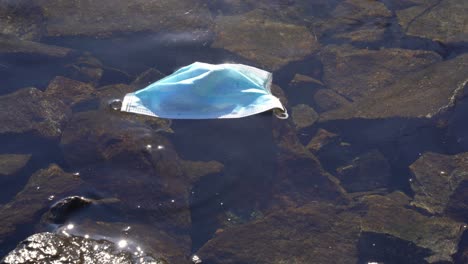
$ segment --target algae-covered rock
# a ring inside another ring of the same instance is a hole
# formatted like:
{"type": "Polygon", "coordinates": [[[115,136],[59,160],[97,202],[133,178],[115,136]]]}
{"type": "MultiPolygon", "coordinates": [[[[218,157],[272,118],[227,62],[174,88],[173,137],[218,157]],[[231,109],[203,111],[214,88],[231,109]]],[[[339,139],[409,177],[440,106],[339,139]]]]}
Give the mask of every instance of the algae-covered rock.
{"type": "Polygon", "coordinates": [[[72,63],[66,65],[70,72],[69,75],[72,79],[92,84],[94,86],[98,84],[102,77],[104,73],[103,67],[104,67],[101,61],[87,52],[85,52],[72,63]]]}
{"type": "Polygon", "coordinates": [[[407,208],[410,202],[410,198],[400,192],[395,192],[386,196],[376,195],[371,195],[363,197],[363,202],[368,208],[363,218],[361,226],[363,232],[371,232],[391,235],[398,238],[414,243],[418,247],[425,248],[431,250],[431,255],[426,258],[429,263],[433,263],[439,261],[452,261],[452,255],[457,252],[457,247],[463,231],[463,223],[458,222],[446,217],[431,217],[420,213],[415,210],[407,208]]]}
{"type": "Polygon", "coordinates": [[[449,204],[452,206],[451,211],[462,215],[468,215],[466,206],[461,198],[467,192],[466,183],[468,183],[468,154],[464,153],[452,156],[434,153],[426,153],[412,164],[410,168],[414,176],[411,180],[411,186],[415,194],[414,200],[412,204],[425,210],[433,214],[442,214],[446,211],[449,204]]]}
{"type": "Polygon", "coordinates": [[[150,68],[142,73],[136,77],[134,81],[130,84],[137,89],[141,89],[144,88],[152,83],[153,83],[165,77],[165,75],[156,69],[154,68],[150,68]]]}
{"type": "Polygon", "coordinates": [[[219,173],[223,170],[224,166],[220,162],[214,161],[203,162],[199,161],[189,161],[181,160],[181,167],[184,171],[186,173],[190,176],[190,180],[192,183],[197,182],[201,178],[206,175],[219,173]]]}
{"type": "Polygon", "coordinates": [[[253,10],[266,10],[271,11],[272,15],[275,14],[280,15],[282,11],[287,10],[286,12],[291,9],[295,11],[297,9],[303,11],[300,13],[315,12],[320,13],[329,11],[338,0],[314,0],[313,2],[301,0],[292,1],[286,0],[254,0],[212,0],[208,4],[212,10],[223,15],[229,15],[246,13],[253,10]]]}
{"type": "Polygon", "coordinates": [[[433,0],[426,0],[418,5],[414,5],[410,7],[396,12],[398,19],[398,21],[405,33],[409,35],[427,38],[445,43],[468,42],[468,19],[466,15],[468,12],[468,4],[466,1],[452,0],[445,1],[433,0]]]}
{"type": "Polygon", "coordinates": [[[12,175],[19,171],[20,170],[25,167],[31,157],[31,155],[11,154],[2,154],[4,155],[0,155],[0,177],[12,175]]]}
{"type": "MultiPolygon", "coordinates": [[[[76,114],[62,136],[61,144],[64,150],[66,160],[71,166],[80,170],[81,177],[94,187],[111,194],[121,202],[114,209],[120,211],[124,216],[139,222],[143,218],[156,228],[172,234],[188,234],[191,224],[189,200],[192,185],[204,175],[220,173],[223,168],[222,164],[213,161],[209,162],[200,162],[186,161],[180,158],[172,144],[162,133],[167,127],[155,127],[139,119],[134,115],[127,116],[123,113],[100,110],[98,111],[84,112],[76,114]]],[[[167,125],[162,119],[160,124],[167,125]]]]}
{"type": "Polygon", "coordinates": [[[430,117],[453,106],[458,98],[462,95],[465,88],[468,83],[468,55],[464,54],[449,60],[437,63],[418,71],[410,73],[400,77],[392,84],[374,92],[369,91],[367,96],[357,100],[348,106],[321,114],[321,120],[329,120],[359,118],[367,118],[410,117],[430,117]]]}
{"type": "Polygon", "coordinates": [[[392,17],[392,13],[384,4],[379,1],[359,0],[348,0],[344,1],[338,0],[297,0],[293,1],[285,0],[274,1],[268,0],[246,0],[242,1],[232,0],[217,0],[212,4],[213,8],[224,14],[244,14],[249,11],[262,12],[269,18],[278,21],[302,25],[307,27],[315,40],[343,40],[359,42],[374,42],[383,39],[385,32],[392,17]]]}
{"type": "Polygon", "coordinates": [[[353,192],[368,191],[380,188],[386,188],[391,179],[391,168],[386,158],[377,150],[372,150],[353,159],[349,165],[337,168],[337,178],[340,179],[342,186],[349,192],[353,192]]]}
{"type": "Polygon", "coordinates": [[[57,138],[62,134],[62,129],[69,117],[70,111],[66,105],[56,98],[48,96],[36,88],[25,88],[10,94],[0,96],[0,120],[2,120],[2,124],[0,127],[0,134],[17,134],[31,132],[35,133],[47,138],[57,138]]]}
{"type": "Polygon", "coordinates": [[[278,98],[284,107],[287,107],[288,105],[288,100],[283,89],[279,86],[275,84],[272,84],[271,89],[272,94],[278,98]]]}
{"type": "Polygon", "coordinates": [[[322,165],[315,155],[310,152],[299,140],[293,125],[282,120],[274,120],[273,129],[273,136],[278,149],[276,173],[273,183],[272,190],[273,197],[270,204],[273,207],[286,207],[303,205],[311,201],[333,201],[338,203],[347,202],[346,192],[339,184],[339,180],[329,174],[323,169],[322,165]]]}
{"type": "Polygon", "coordinates": [[[322,32],[322,37],[330,37],[337,39],[353,42],[375,42],[383,39],[392,15],[391,11],[380,1],[358,0],[346,0],[339,3],[330,13],[331,17],[322,21],[317,21],[315,26],[322,32]]]}
{"type": "Polygon", "coordinates": [[[42,33],[43,21],[42,13],[39,7],[31,1],[25,0],[17,0],[13,1],[3,0],[0,3],[0,34],[14,36],[24,40],[36,40],[40,38],[42,33]]]}
{"type": "MultiPolygon", "coordinates": [[[[130,179],[135,176],[131,173],[148,172],[139,177],[140,181],[130,181],[140,188],[127,188],[125,181],[113,183],[122,189],[115,188],[120,192],[128,192],[137,194],[140,198],[144,199],[143,190],[153,193],[151,189],[160,188],[161,193],[169,193],[174,196],[181,196],[187,198],[189,186],[193,180],[206,174],[219,172],[222,168],[221,164],[213,162],[203,163],[182,161],[179,157],[170,141],[160,133],[167,129],[166,121],[154,118],[155,122],[159,122],[160,127],[155,127],[155,123],[148,124],[132,115],[127,116],[123,113],[100,110],[80,113],[76,114],[65,131],[61,139],[61,144],[64,149],[65,158],[72,167],[79,167],[94,166],[97,162],[112,163],[116,172],[120,169],[128,171],[128,175],[122,176],[130,179]],[[155,183],[153,187],[149,182],[155,183]]],[[[104,180],[107,175],[110,181],[117,176],[107,169],[102,176],[104,180]]],[[[97,184],[106,184],[105,180],[97,184]]]]}
{"type": "Polygon", "coordinates": [[[298,104],[302,104],[309,105],[315,108],[315,104],[312,104],[312,99],[315,92],[319,89],[323,88],[324,85],[319,78],[315,78],[321,74],[321,66],[318,61],[314,59],[314,65],[309,65],[312,63],[307,60],[307,68],[313,69],[313,71],[306,75],[296,73],[293,78],[285,88],[285,90],[291,103],[298,104]],[[315,65],[316,62],[319,65],[315,65]]]}
{"type": "Polygon", "coordinates": [[[428,1],[426,0],[385,0],[382,2],[391,9],[394,10],[400,10],[408,8],[414,6],[422,4],[423,4],[428,1]]]}
{"type": "Polygon", "coordinates": [[[3,258],[1,262],[6,264],[29,263],[45,263],[68,264],[94,263],[111,264],[163,264],[168,263],[163,260],[151,256],[141,251],[136,250],[132,251],[124,247],[119,247],[124,244],[116,244],[102,239],[97,240],[76,236],[48,233],[39,233],[31,236],[20,243],[16,248],[3,258]]]}
{"type": "Polygon", "coordinates": [[[98,2],[90,0],[73,0],[64,2],[60,0],[38,0],[39,4],[42,9],[47,24],[45,30],[45,34],[49,36],[75,36],[79,35],[103,37],[110,36],[117,33],[136,32],[167,32],[185,34],[189,33],[196,37],[198,32],[203,35],[205,31],[211,27],[212,22],[210,13],[208,9],[204,7],[201,1],[183,0],[174,2],[169,0],[155,1],[138,0],[129,2],[124,0],[103,0],[98,2]]]}
{"type": "Polygon", "coordinates": [[[55,58],[64,58],[72,55],[75,53],[72,49],[51,45],[41,43],[27,40],[22,40],[15,37],[0,35],[0,54],[24,54],[55,58]]]}
{"type": "Polygon", "coordinates": [[[67,105],[72,106],[78,103],[89,99],[93,97],[96,93],[94,87],[88,84],[60,76],[57,76],[50,82],[44,94],[53,98],[57,98],[67,105]]]}
{"type": "Polygon", "coordinates": [[[313,97],[314,101],[318,108],[318,110],[322,112],[334,110],[348,105],[351,103],[347,99],[337,93],[333,90],[329,89],[319,89],[314,95],[313,97]]]}
{"type": "MultiPolygon", "coordinates": [[[[420,247],[409,241],[384,233],[362,232],[359,239],[358,246],[360,260],[363,261],[358,263],[377,263],[375,264],[392,263],[419,264],[423,263],[427,264],[428,262],[425,258],[429,257],[432,253],[429,249],[420,247]]],[[[441,262],[442,264],[447,262],[441,262]]]]}
{"type": "Polygon", "coordinates": [[[432,64],[441,61],[441,57],[434,52],[426,51],[395,49],[370,50],[366,49],[357,49],[350,46],[342,46],[330,45],[321,51],[321,56],[324,67],[324,81],[329,88],[341,95],[354,100],[368,96],[372,93],[382,91],[388,91],[387,87],[405,75],[410,75],[414,72],[423,69],[432,64]]]}
{"type": "Polygon", "coordinates": [[[295,74],[289,85],[292,89],[306,89],[311,86],[315,85],[324,86],[323,82],[314,78],[313,77],[301,74],[295,74]]]}
{"type": "Polygon", "coordinates": [[[285,0],[277,0],[273,1],[269,0],[248,0],[248,1],[257,5],[259,9],[263,9],[270,8],[280,13],[284,10],[286,14],[291,14],[291,11],[293,11],[298,15],[300,15],[308,19],[313,16],[321,18],[329,16],[329,13],[333,11],[336,6],[343,0],[316,0],[312,1],[306,0],[297,0],[293,1],[285,0]]]}
{"type": "Polygon", "coordinates": [[[63,231],[72,235],[87,235],[92,239],[104,238],[117,244],[121,241],[126,241],[125,250],[143,253],[156,257],[160,260],[169,263],[189,263],[188,259],[190,252],[191,241],[189,236],[185,234],[178,234],[169,232],[161,229],[156,225],[149,223],[115,222],[93,221],[87,220],[83,222],[73,223],[73,228],[69,229],[67,224],[63,225],[58,231],[59,233],[63,231]]]}
{"type": "Polygon", "coordinates": [[[81,183],[81,179],[76,175],[64,172],[59,166],[52,164],[48,168],[39,170],[31,176],[24,188],[8,203],[4,205],[0,208],[0,217],[2,220],[2,224],[0,227],[0,243],[3,243],[16,229],[18,225],[31,223],[36,215],[52,203],[52,200],[72,191],[77,189],[81,183]]]}
{"type": "Polygon", "coordinates": [[[338,135],[330,132],[324,129],[320,128],[314,136],[309,142],[306,147],[309,151],[314,152],[316,152],[320,150],[325,146],[334,141],[337,140],[338,135]]]}
{"type": "Polygon", "coordinates": [[[221,48],[235,53],[254,62],[264,68],[271,70],[276,70],[292,61],[299,60],[319,49],[319,43],[309,32],[306,27],[280,22],[264,17],[262,13],[258,12],[251,12],[247,14],[236,16],[218,16],[215,21],[216,23],[216,37],[211,47],[221,48]]]}
{"type": "MultiPolygon", "coordinates": [[[[410,198],[400,192],[395,192],[384,196],[376,194],[361,194],[355,198],[354,202],[344,206],[331,205],[324,202],[309,202],[301,206],[294,206],[273,211],[262,218],[245,224],[235,225],[219,232],[196,253],[201,259],[215,263],[242,263],[252,261],[256,263],[329,263],[331,257],[339,263],[358,263],[358,253],[360,261],[378,261],[374,259],[361,259],[366,256],[361,247],[363,243],[372,242],[369,246],[374,251],[385,250],[388,245],[377,242],[383,240],[393,245],[397,243],[405,249],[412,248],[421,252],[414,253],[418,258],[425,257],[425,261],[432,263],[447,261],[452,261],[452,256],[457,250],[457,246],[464,229],[464,224],[445,217],[431,217],[414,210],[409,207],[410,198]]],[[[389,251],[380,253],[387,256],[397,255],[401,258],[401,254],[389,251]]]]}
{"type": "Polygon", "coordinates": [[[244,225],[234,226],[219,233],[202,247],[197,254],[202,260],[211,263],[318,263],[330,263],[330,259],[337,263],[357,263],[357,242],[360,232],[359,228],[360,222],[359,217],[348,212],[339,210],[334,205],[311,203],[304,206],[276,212],[268,215],[263,218],[244,225]]]}
{"type": "Polygon", "coordinates": [[[75,213],[89,206],[96,202],[94,200],[79,196],[69,196],[71,197],[66,197],[60,200],[53,205],[51,207],[48,212],[43,215],[43,221],[50,223],[58,224],[62,224],[75,213]]]}
{"type": "Polygon", "coordinates": [[[319,116],[312,107],[309,106],[304,104],[300,104],[293,107],[292,108],[292,115],[293,121],[297,128],[303,128],[308,127],[312,125],[318,120],[319,116]]]}
{"type": "Polygon", "coordinates": [[[100,101],[99,109],[104,112],[100,112],[98,116],[108,115],[117,120],[126,119],[132,122],[135,122],[147,125],[153,128],[155,132],[166,132],[170,133],[174,131],[170,128],[171,121],[167,119],[155,118],[155,117],[130,113],[114,111],[115,112],[109,112],[111,102],[117,99],[122,100],[126,94],[138,90],[137,84],[132,85],[122,84],[114,84],[97,88],[97,96],[100,101]]]}
{"type": "Polygon", "coordinates": [[[464,263],[468,262],[468,249],[464,248],[466,249],[460,254],[461,256],[459,258],[459,263],[464,263]]]}
{"type": "Polygon", "coordinates": [[[117,112],[102,109],[104,110],[84,112],[76,114],[70,121],[61,138],[61,144],[64,149],[65,158],[69,164],[75,167],[79,167],[85,165],[93,164],[99,161],[114,160],[122,160],[129,164],[134,161],[146,161],[144,150],[145,152],[151,145],[155,150],[159,146],[170,146],[170,142],[158,133],[166,129],[167,122],[161,119],[153,118],[155,122],[154,126],[150,126],[140,119],[135,115],[117,112]],[[134,152],[134,155],[126,156],[126,155],[134,152]]]}
{"type": "Polygon", "coordinates": [[[101,108],[105,108],[109,106],[109,101],[115,99],[122,99],[126,95],[125,94],[133,92],[137,90],[138,89],[134,86],[126,84],[118,83],[120,84],[115,84],[103,86],[97,88],[98,94],[98,96],[101,101],[101,108]]]}
{"type": "Polygon", "coordinates": [[[104,190],[120,201],[111,207],[113,212],[119,212],[122,218],[128,219],[128,223],[111,223],[99,222],[86,224],[83,228],[83,234],[87,233],[107,236],[124,235],[119,231],[131,225],[131,228],[125,236],[130,240],[140,242],[146,249],[145,251],[158,253],[166,258],[172,263],[183,263],[190,253],[190,236],[191,218],[189,201],[192,185],[206,175],[220,173],[224,165],[214,161],[205,162],[187,161],[180,158],[170,141],[156,128],[130,116],[126,117],[116,113],[102,110],[76,114],[71,125],[65,130],[61,143],[65,151],[65,157],[69,164],[80,169],[80,176],[98,190],[104,190]],[[148,224],[142,225],[142,219],[148,224]]]}
{"type": "Polygon", "coordinates": [[[468,181],[465,180],[459,184],[459,185],[452,195],[448,204],[445,211],[446,214],[454,219],[468,223],[468,181]]]}

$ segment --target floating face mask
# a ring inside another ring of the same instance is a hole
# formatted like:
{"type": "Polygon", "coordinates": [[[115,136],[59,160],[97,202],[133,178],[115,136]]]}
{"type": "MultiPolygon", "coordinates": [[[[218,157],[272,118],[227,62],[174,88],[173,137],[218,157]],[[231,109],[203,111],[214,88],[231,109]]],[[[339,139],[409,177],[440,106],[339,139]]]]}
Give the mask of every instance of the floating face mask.
{"type": "Polygon", "coordinates": [[[195,62],[152,84],[141,90],[126,95],[122,101],[121,111],[173,119],[205,119],[228,118],[238,118],[256,114],[273,109],[279,118],[287,118],[286,111],[277,97],[273,96],[270,89],[273,74],[253,67],[240,64],[223,64],[217,65],[195,62]]]}

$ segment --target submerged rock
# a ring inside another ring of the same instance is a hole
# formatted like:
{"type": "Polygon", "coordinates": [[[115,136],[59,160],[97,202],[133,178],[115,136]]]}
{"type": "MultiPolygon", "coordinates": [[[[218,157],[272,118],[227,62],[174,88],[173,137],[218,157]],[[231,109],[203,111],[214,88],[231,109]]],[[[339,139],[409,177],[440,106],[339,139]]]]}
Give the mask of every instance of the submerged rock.
{"type": "Polygon", "coordinates": [[[337,178],[340,179],[342,186],[349,192],[355,192],[368,191],[380,188],[386,188],[391,179],[391,168],[386,158],[377,150],[372,150],[359,156],[352,160],[351,164],[337,169],[337,178]]]}
{"type": "Polygon", "coordinates": [[[315,40],[323,40],[327,41],[331,38],[333,41],[340,40],[344,40],[356,42],[374,42],[383,39],[385,31],[392,18],[392,12],[388,10],[384,4],[378,1],[358,0],[316,0],[312,1],[306,0],[278,0],[274,1],[270,0],[246,0],[242,1],[234,0],[218,0],[212,5],[217,9],[224,14],[238,14],[253,10],[262,12],[271,19],[288,23],[305,25],[315,40]]]}
{"type": "Polygon", "coordinates": [[[407,50],[399,49],[385,49],[379,50],[357,49],[350,46],[342,46],[330,45],[321,51],[321,56],[324,67],[324,81],[330,89],[347,98],[354,100],[367,97],[373,93],[388,90],[388,86],[406,75],[412,75],[412,73],[423,69],[432,64],[441,61],[441,57],[436,53],[428,51],[407,50]]]}
{"type": "Polygon", "coordinates": [[[463,231],[463,224],[446,217],[430,217],[408,208],[411,199],[399,191],[385,196],[373,195],[366,196],[361,200],[368,208],[363,218],[361,225],[362,231],[384,234],[388,234],[401,239],[412,242],[419,247],[431,250],[430,255],[426,259],[429,263],[433,263],[441,261],[452,261],[452,255],[457,252],[457,247],[463,231]]]}
{"type": "Polygon", "coordinates": [[[318,30],[323,32],[321,37],[328,38],[326,37],[354,42],[376,42],[382,40],[385,32],[392,16],[391,12],[384,4],[379,1],[357,0],[346,0],[339,3],[330,13],[331,17],[322,21],[319,21],[314,25],[318,30]]]}
{"type": "Polygon", "coordinates": [[[468,23],[468,19],[466,15],[468,12],[468,5],[466,1],[459,1],[453,0],[449,1],[427,0],[418,5],[414,5],[410,7],[396,12],[399,23],[406,34],[430,39],[448,44],[448,43],[467,42],[468,40],[468,29],[466,26],[468,23]]]}
{"type": "Polygon", "coordinates": [[[284,107],[287,107],[288,105],[288,100],[283,89],[279,86],[275,84],[272,84],[271,89],[272,94],[278,98],[284,107]]]}
{"type": "Polygon", "coordinates": [[[427,0],[385,0],[382,2],[391,9],[394,10],[400,10],[408,8],[414,6],[422,4],[425,2],[427,2],[427,0]]]}
{"type": "Polygon", "coordinates": [[[126,245],[122,249],[142,254],[144,252],[161,260],[167,261],[167,263],[189,263],[188,258],[190,251],[191,242],[190,237],[183,234],[177,234],[169,232],[149,223],[149,224],[127,222],[115,222],[91,221],[87,220],[83,222],[73,223],[73,228],[68,228],[70,224],[66,224],[57,231],[62,234],[81,235],[79,236],[87,235],[91,238],[98,239],[104,239],[121,245],[123,240],[126,245]]]}
{"type": "Polygon", "coordinates": [[[256,63],[262,67],[271,70],[276,70],[292,61],[299,60],[319,49],[319,43],[309,32],[306,27],[290,24],[275,21],[266,17],[260,12],[253,11],[247,14],[236,16],[218,16],[216,20],[216,37],[211,47],[222,48],[235,53],[256,63]]]}
{"type": "Polygon", "coordinates": [[[85,112],[76,114],[62,136],[61,144],[64,149],[65,159],[73,167],[80,171],[81,177],[95,188],[109,193],[120,201],[113,209],[130,222],[141,223],[142,219],[150,225],[140,227],[138,232],[139,240],[150,239],[149,246],[156,249],[167,247],[174,251],[174,258],[180,259],[190,254],[190,236],[191,218],[189,201],[192,185],[202,177],[209,174],[216,174],[222,171],[223,165],[218,162],[201,162],[187,161],[180,158],[170,141],[161,132],[166,129],[167,121],[152,117],[153,122],[160,122],[164,127],[154,127],[143,120],[139,119],[138,115],[128,114],[101,109],[97,111],[85,112]],[[146,234],[154,232],[154,238],[146,234]]]}
{"type": "Polygon", "coordinates": [[[194,183],[201,179],[202,177],[210,174],[214,174],[219,173],[223,170],[224,166],[220,162],[214,161],[203,162],[201,161],[190,161],[180,160],[181,164],[180,164],[183,171],[187,172],[190,177],[191,184],[192,183],[194,183]]]}
{"type": "Polygon", "coordinates": [[[348,106],[321,114],[321,121],[329,120],[359,118],[366,118],[370,119],[394,117],[430,117],[453,106],[458,98],[462,95],[465,88],[468,83],[468,55],[464,54],[449,60],[437,63],[419,71],[410,73],[400,77],[395,83],[375,91],[370,91],[364,98],[358,99],[348,106]]]}
{"type": "Polygon", "coordinates": [[[358,243],[359,255],[360,261],[357,263],[372,263],[376,264],[395,263],[415,264],[428,263],[425,259],[431,255],[431,250],[424,248],[422,248],[409,241],[387,234],[382,233],[362,232],[358,243]]]}
{"type": "Polygon", "coordinates": [[[104,67],[101,61],[94,57],[89,53],[85,52],[82,56],[78,57],[76,61],[65,66],[70,70],[70,75],[72,79],[92,84],[94,86],[98,84],[102,77],[104,73],[103,67],[104,67]]]}
{"type": "Polygon", "coordinates": [[[138,75],[136,78],[131,84],[131,86],[135,87],[135,89],[140,89],[144,88],[152,83],[153,83],[165,77],[165,75],[156,69],[155,68],[151,68],[138,75]]]}
{"type": "MultiPolygon", "coordinates": [[[[303,104],[311,106],[315,109],[316,105],[312,101],[313,96],[315,92],[319,89],[323,88],[324,84],[318,79],[310,76],[311,75],[317,76],[321,75],[320,66],[318,60],[314,60],[314,64],[317,63],[317,67],[309,65],[309,61],[306,67],[314,69],[314,72],[310,73],[310,75],[295,74],[294,77],[285,88],[285,91],[287,94],[291,103],[298,104],[303,104]]],[[[290,115],[291,115],[291,110],[290,115]]]]}
{"type": "Polygon", "coordinates": [[[151,127],[140,120],[137,115],[125,113],[115,112],[103,109],[103,110],[76,113],[66,128],[61,139],[61,144],[64,149],[64,157],[71,166],[78,167],[85,165],[93,164],[100,161],[119,160],[129,164],[136,161],[143,162],[147,160],[146,156],[146,152],[155,149],[159,146],[171,146],[166,138],[157,133],[165,129],[166,121],[154,118],[155,122],[159,122],[160,127],[151,127]]]}
{"type": "MultiPolygon", "coordinates": [[[[320,161],[326,171],[336,176],[338,170],[352,164],[355,158],[362,154],[362,150],[359,150],[357,146],[348,142],[344,141],[342,133],[337,134],[321,129],[320,128],[305,147],[314,154],[320,161]]],[[[339,186],[343,187],[341,181],[339,186]]]]}
{"type": "Polygon", "coordinates": [[[307,89],[314,85],[324,86],[323,82],[314,78],[310,76],[299,74],[295,74],[293,78],[289,84],[289,87],[291,87],[291,89],[307,89]]]}
{"type": "Polygon", "coordinates": [[[293,121],[297,128],[299,129],[308,127],[312,125],[318,120],[319,116],[312,107],[309,106],[304,104],[300,104],[293,107],[292,108],[292,115],[293,121]]]}
{"type": "MultiPolygon", "coordinates": [[[[468,184],[468,153],[464,153],[452,156],[434,153],[426,153],[410,166],[414,176],[411,180],[411,186],[415,194],[414,201],[412,201],[412,205],[419,207],[433,214],[442,214],[446,212],[450,203],[450,211],[458,215],[463,215],[468,216],[468,208],[466,204],[466,198],[464,193],[468,193],[468,189],[466,185],[468,184]]],[[[467,221],[468,217],[462,220],[467,221]]]]}
{"type": "Polygon", "coordinates": [[[455,255],[454,260],[455,258],[455,263],[468,263],[468,246],[466,242],[467,234],[468,233],[465,233],[462,241],[460,244],[459,252],[455,255]]]}
{"type": "Polygon", "coordinates": [[[195,39],[199,35],[205,37],[204,32],[210,28],[212,22],[210,12],[200,1],[184,0],[175,2],[170,0],[158,1],[153,1],[139,0],[130,2],[123,0],[103,0],[98,2],[90,0],[73,0],[65,2],[58,0],[38,0],[39,4],[43,11],[47,24],[45,31],[47,36],[75,36],[79,35],[103,37],[109,36],[117,33],[136,32],[169,32],[175,34],[191,34],[195,39]]]}
{"type": "MultiPolygon", "coordinates": [[[[52,226],[55,230],[56,226],[74,222],[74,220],[79,220],[87,216],[93,218],[97,217],[97,218],[105,216],[111,211],[116,214],[119,210],[114,210],[119,206],[121,202],[119,199],[110,197],[109,198],[95,199],[75,195],[64,198],[51,205],[48,211],[43,214],[38,225],[36,225],[36,231],[50,230],[52,226]]],[[[114,214],[113,217],[117,217],[114,214]]]]}
{"type": "Polygon", "coordinates": [[[29,237],[18,245],[17,248],[10,252],[1,262],[7,264],[32,263],[80,264],[85,263],[118,264],[164,264],[168,262],[155,258],[140,251],[132,252],[121,246],[105,240],[96,240],[75,236],[69,236],[50,233],[38,233],[29,237]]]}
{"type": "Polygon", "coordinates": [[[151,116],[141,115],[132,113],[120,112],[107,112],[110,108],[110,102],[116,99],[122,100],[126,94],[138,90],[138,85],[116,84],[99,87],[97,90],[97,95],[100,101],[99,110],[105,112],[100,112],[99,116],[108,115],[112,116],[113,115],[116,117],[109,117],[112,118],[121,119],[125,119],[135,123],[143,124],[148,126],[152,128],[156,132],[162,132],[173,133],[172,129],[170,128],[171,120],[165,119],[156,118],[151,116]]]}
{"type": "Polygon", "coordinates": [[[330,132],[324,129],[320,128],[314,136],[307,145],[306,147],[309,151],[314,152],[320,151],[322,148],[332,142],[337,140],[338,135],[330,132]]]}
{"type": "Polygon", "coordinates": [[[322,112],[334,110],[348,105],[350,104],[350,101],[349,101],[345,98],[334,91],[330,89],[320,89],[314,94],[313,98],[315,103],[318,107],[318,110],[322,112]]]}
{"type": "Polygon", "coordinates": [[[2,224],[0,227],[0,243],[3,243],[16,229],[18,225],[31,223],[36,215],[43,210],[48,207],[52,200],[72,191],[77,189],[81,183],[80,177],[65,172],[55,164],[51,164],[48,168],[40,170],[33,174],[28,181],[25,187],[14,197],[12,201],[4,205],[0,209],[0,217],[2,220],[2,224]]]}
{"type": "Polygon", "coordinates": [[[137,90],[134,86],[126,84],[113,84],[111,85],[103,86],[97,88],[98,94],[98,96],[101,101],[101,108],[106,109],[109,105],[109,101],[115,99],[123,99],[124,96],[128,93],[129,93],[133,92],[137,90]]]}
{"type": "Polygon", "coordinates": [[[83,101],[88,100],[93,97],[96,93],[95,89],[91,85],[64,77],[60,76],[57,76],[50,82],[45,92],[45,95],[61,100],[65,105],[72,106],[83,101]]]}
{"type": "Polygon", "coordinates": [[[0,96],[0,119],[4,123],[0,127],[0,134],[15,134],[31,132],[35,133],[47,138],[57,138],[61,135],[63,127],[68,119],[70,111],[64,103],[57,99],[49,96],[35,88],[25,88],[13,93],[2,96],[0,96]]]}
{"type": "Polygon", "coordinates": [[[286,9],[307,9],[307,11],[319,9],[324,12],[327,12],[322,9],[325,9],[329,5],[333,5],[337,0],[331,0],[327,1],[321,0],[316,0],[312,2],[308,1],[298,0],[300,1],[280,0],[214,0],[209,2],[210,9],[211,9],[220,14],[225,15],[229,15],[246,13],[253,10],[270,10],[274,13],[279,14],[286,9]]]}
{"type": "Polygon", "coordinates": [[[357,242],[359,235],[359,217],[348,212],[340,210],[334,205],[311,203],[301,207],[288,209],[270,214],[261,219],[244,225],[231,227],[219,233],[202,247],[197,254],[202,260],[211,263],[328,263],[332,260],[337,263],[357,263],[357,242]]]}
{"type": "Polygon", "coordinates": [[[80,210],[85,208],[89,206],[93,203],[93,200],[84,197],[76,196],[71,196],[63,199],[54,204],[47,213],[44,214],[43,218],[45,218],[47,222],[58,224],[62,224],[73,214],[80,210]]]}
{"type": "Polygon", "coordinates": [[[26,0],[7,1],[0,1],[0,26],[0,34],[8,35],[17,37],[23,40],[36,40],[40,38],[42,33],[43,21],[42,13],[39,7],[30,1],[26,0]]]}
{"type": "Polygon", "coordinates": [[[447,206],[445,212],[446,214],[454,219],[468,223],[468,181],[464,180],[453,193],[447,206]]]}
{"type": "Polygon", "coordinates": [[[299,140],[293,125],[282,120],[274,120],[273,129],[273,134],[275,142],[278,148],[276,175],[273,181],[272,192],[273,198],[271,199],[270,206],[278,208],[303,205],[311,201],[333,201],[337,203],[345,203],[348,199],[345,191],[339,184],[339,180],[326,172],[315,155],[310,152],[299,140]]]}
{"type": "MultiPolygon", "coordinates": [[[[221,13],[224,15],[229,15],[245,13],[255,8],[256,6],[255,4],[248,1],[242,0],[215,0],[213,1],[209,1],[208,4],[209,8],[216,11],[217,13],[221,13]]],[[[256,1],[257,4],[261,1],[256,1]]]]}
{"type": "Polygon", "coordinates": [[[419,251],[410,253],[421,259],[425,257],[426,262],[433,263],[446,261],[452,262],[452,256],[457,250],[457,245],[464,230],[463,223],[457,222],[445,217],[427,216],[409,208],[410,198],[399,191],[385,196],[374,194],[361,194],[355,197],[353,202],[348,205],[329,204],[325,202],[310,202],[298,207],[294,206],[271,212],[264,217],[246,224],[236,225],[219,232],[197,252],[197,256],[211,263],[242,263],[246,262],[265,263],[329,263],[331,258],[338,263],[355,263],[363,261],[382,261],[378,259],[357,259],[367,256],[363,252],[363,248],[358,249],[364,242],[374,252],[380,252],[380,257],[388,257],[395,253],[391,250],[384,252],[388,248],[388,244],[379,243],[383,241],[397,243],[405,249],[412,248],[419,251]]]}
{"type": "Polygon", "coordinates": [[[0,179],[4,177],[5,176],[13,175],[14,174],[26,166],[31,157],[31,155],[9,154],[2,154],[4,155],[0,155],[0,179]]]}
{"type": "Polygon", "coordinates": [[[37,42],[25,40],[18,39],[14,37],[0,35],[0,54],[25,54],[29,55],[42,56],[56,58],[65,58],[75,53],[72,49],[57,46],[49,45],[37,42]]]}

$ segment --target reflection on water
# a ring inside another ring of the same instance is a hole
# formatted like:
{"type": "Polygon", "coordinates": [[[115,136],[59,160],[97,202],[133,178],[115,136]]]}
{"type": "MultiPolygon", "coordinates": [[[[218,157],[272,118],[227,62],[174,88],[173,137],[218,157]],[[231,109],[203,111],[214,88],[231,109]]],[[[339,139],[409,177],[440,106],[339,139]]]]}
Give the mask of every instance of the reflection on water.
{"type": "Polygon", "coordinates": [[[21,263],[21,259],[36,263],[56,260],[62,263],[78,263],[83,260],[107,263],[331,263],[424,263],[468,263],[468,146],[466,136],[468,65],[467,1],[461,0],[432,1],[428,0],[292,0],[132,1],[114,0],[65,2],[56,0],[10,1],[0,1],[0,191],[0,253],[4,263],[21,263]],[[221,120],[166,120],[115,111],[125,94],[139,89],[195,61],[214,63],[243,63],[273,72],[273,92],[287,106],[290,118],[282,121],[269,112],[241,119],[221,120]]]}

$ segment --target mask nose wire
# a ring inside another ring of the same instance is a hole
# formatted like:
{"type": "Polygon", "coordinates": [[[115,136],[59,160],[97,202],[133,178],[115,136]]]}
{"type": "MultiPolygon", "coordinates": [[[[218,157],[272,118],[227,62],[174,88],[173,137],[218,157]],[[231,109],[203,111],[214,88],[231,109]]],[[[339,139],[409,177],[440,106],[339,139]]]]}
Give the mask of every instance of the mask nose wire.
{"type": "Polygon", "coordinates": [[[284,119],[288,119],[289,115],[286,109],[286,107],[284,110],[277,108],[273,110],[274,115],[279,119],[286,120],[284,119]]]}

